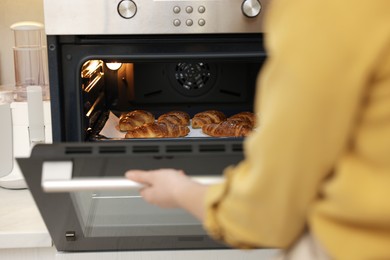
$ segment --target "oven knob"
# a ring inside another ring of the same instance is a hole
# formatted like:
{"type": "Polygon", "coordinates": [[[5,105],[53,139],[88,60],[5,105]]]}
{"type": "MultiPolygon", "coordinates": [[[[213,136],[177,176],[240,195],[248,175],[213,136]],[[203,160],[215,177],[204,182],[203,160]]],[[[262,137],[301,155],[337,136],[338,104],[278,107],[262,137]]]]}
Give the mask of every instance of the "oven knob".
{"type": "Polygon", "coordinates": [[[245,0],[242,5],[242,11],[244,15],[250,18],[256,17],[260,12],[262,7],[260,2],[258,1],[260,0],[245,0]]]}
{"type": "Polygon", "coordinates": [[[137,7],[135,3],[133,1],[129,0],[122,0],[119,4],[117,9],[120,16],[126,19],[127,19],[133,18],[137,11],[137,7]]]}

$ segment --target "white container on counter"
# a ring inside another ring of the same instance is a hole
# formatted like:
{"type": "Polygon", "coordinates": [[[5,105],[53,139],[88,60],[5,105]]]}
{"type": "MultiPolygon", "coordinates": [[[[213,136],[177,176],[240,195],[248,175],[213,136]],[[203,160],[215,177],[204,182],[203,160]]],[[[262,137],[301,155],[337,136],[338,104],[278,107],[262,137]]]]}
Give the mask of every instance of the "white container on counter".
{"type": "Polygon", "coordinates": [[[0,132],[0,178],[0,187],[11,189],[22,189],[27,187],[19,167],[14,158],[29,157],[33,146],[38,143],[52,143],[51,123],[50,102],[42,100],[42,90],[40,86],[27,86],[25,92],[26,100],[19,101],[15,101],[16,97],[20,97],[19,93],[13,92],[8,90],[4,91],[0,91],[0,98],[2,95],[2,103],[0,103],[0,117],[2,121],[2,126],[0,132]]]}

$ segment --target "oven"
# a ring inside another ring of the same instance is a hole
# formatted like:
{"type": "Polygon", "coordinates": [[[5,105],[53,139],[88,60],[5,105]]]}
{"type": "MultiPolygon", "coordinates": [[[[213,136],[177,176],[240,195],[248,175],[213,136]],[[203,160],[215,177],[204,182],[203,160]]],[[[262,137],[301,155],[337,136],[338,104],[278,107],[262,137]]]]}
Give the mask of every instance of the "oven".
{"type": "Polygon", "coordinates": [[[118,130],[119,116],[124,113],[136,110],[148,111],[157,117],[170,111],[185,111],[192,118],[199,112],[218,109],[228,117],[243,111],[253,112],[255,89],[257,76],[266,58],[263,43],[262,19],[270,1],[262,0],[201,0],[184,1],[146,0],[60,0],[54,1],[46,0],[44,4],[49,66],[53,143],[36,145],[30,157],[17,160],[57,249],[63,251],[186,249],[226,248],[226,246],[211,239],[203,229],[201,223],[181,209],[161,209],[145,203],[137,192],[138,185],[123,178],[124,171],[131,169],[180,168],[199,182],[212,183],[221,181],[224,167],[238,163],[243,157],[243,137],[214,137],[206,135],[199,129],[191,129],[186,137],[125,138],[125,133],[118,130]]]}

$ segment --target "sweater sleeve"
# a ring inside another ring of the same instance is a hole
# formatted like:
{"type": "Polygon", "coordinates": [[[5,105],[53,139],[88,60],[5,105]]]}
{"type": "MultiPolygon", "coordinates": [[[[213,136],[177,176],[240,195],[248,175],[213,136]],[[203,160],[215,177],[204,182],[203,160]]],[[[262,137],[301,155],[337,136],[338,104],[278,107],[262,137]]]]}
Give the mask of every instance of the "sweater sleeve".
{"type": "Polygon", "coordinates": [[[245,141],[245,159],[237,166],[226,169],[225,174],[227,180],[225,184],[210,187],[206,196],[206,216],[204,225],[212,236],[233,246],[242,248],[263,247],[288,247],[304,230],[310,205],[321,196],[321,190],[324,180],[330,177],[336,163],[348,147],[350,138],[360,106],[369,72],[369,68],[377,59],[360,44],[361,31],[370,30],[356,26],[360,19],[364,19],[367,12],[363,7],[352,7],[342,1],[299,1],[279,1],[279,6],[274,6],[268,20],[266,44],[269,57],[261,73],[257,84],[256,111],[259,115],[260,126],[245,141]]]}

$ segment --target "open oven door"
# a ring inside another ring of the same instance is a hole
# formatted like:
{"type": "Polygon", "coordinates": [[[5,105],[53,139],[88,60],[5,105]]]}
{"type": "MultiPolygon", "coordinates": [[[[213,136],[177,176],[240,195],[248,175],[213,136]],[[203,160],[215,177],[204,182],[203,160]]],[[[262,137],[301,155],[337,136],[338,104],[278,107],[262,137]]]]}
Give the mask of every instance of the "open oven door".
{"type": "Polygon", "coordinates": [[[140,250],[222,248],[227,247],[208,237],[200,222],[182,209],[161,209],[146,203],[138,193],[139,185],[124,178],[124,173],[129,169],[179,168],[200,182],[213,183],[223,180],[221,175],[224,168],[237,163],[242,159],[242,140],[228,142],[222,140],[164,140],[156,142],[151,140],[136,140],[129,142],[91,143],[64,143],[35,145],[30,158],[17,159],[24,176],[56,247],[60,251],[140,250]]]}

